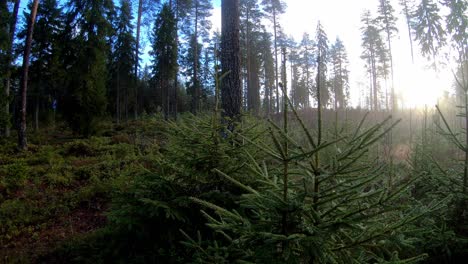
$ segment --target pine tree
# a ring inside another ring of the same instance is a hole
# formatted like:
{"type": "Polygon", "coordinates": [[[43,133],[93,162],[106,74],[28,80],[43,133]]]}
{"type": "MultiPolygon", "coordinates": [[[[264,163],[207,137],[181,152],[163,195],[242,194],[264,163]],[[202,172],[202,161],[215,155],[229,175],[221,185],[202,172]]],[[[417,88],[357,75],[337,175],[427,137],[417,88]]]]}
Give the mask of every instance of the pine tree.
{"type": "Polygon", "coordinates": [[[349,64],[346,51],[342,41],[337,37],[336,41],[332,46],[330,52],[330,56],[332,68],[332,75],[331,80],[333,89],[334,97],[334,106],[335,110],[339,109],[343,109],[348,106],[349,98],[349,77],[348,64],[349,64]]]}
{"type": "Polygon", "coordinates": [[[263,27],[261,34],[260,41],[258,46],[260,53],[262,64],[262,72],[264,101],[263,104],[265,113],[268,118],[273,111],[274,101],[273,93],[275,82],[275,77],[274,62],[272,50],[271,34],[267,32],[263,27]]]}
{"type": "MultiPolygon", "coordinates": [[[[4,84],[5,95],[0,101],[0,108],[4,104],[5,113],[0,115],[2,117],[4,130],[6,138],[10,136],[10,107],[9,100],[10,102],[11,78],[11,71],[12,73],[11,65],[14,58],[13,49],[13,45],[15,37],[17,24],[17,20],[20,4],[20,0],[15,0],[14,3],[13,11],[8,20],[7,16],[6,1],[0,4],[0,9],[3,11],[0,11],[1,20],[5,22],[9,21],[8,38],[8,44],[7,49],[4,50],[7,52],[0,56],[5,56],[1,58],[5,65],[0,64],[0,76],[4,73],[5,81],[0,83],[0,91],[2,90],[1,88],[4,84]]],[[[6,24],[0,26],[1,27],[0,31],[5,30],[4,32],[7,32],[6,24]]]]}
{"type": "Polygon", "coordinates": [[[259,78],[261,62],[261,50],[259,50],[262,34],[262,22],[263,14],[256,0],[246,0],[240,2],[240,12],[241,16],[240,20],[241,36],[241,50],[242,52],[241,63],[245,79],[244,83],[246,88],[245,91],[246,97],[247,109],[254,114],[258,115],[260,107],[260,78],[259,78]]]}
{"type": "Polygon", "coordinates": [[[27,99],[28,78],[30,58],[33,34],[37,11],[39,3],[39,0],[34,0],[33,5],[32,3],[31,13],[28,21],[27,34],[25,42],[25,46],[23,58],[23,64],[21,84],[21,98],[20,119],[20,123],[18,131],[18,149],[23,150],[27,150],[28,146],[27,145],[26,131],[27,99]]]}
{"type": "Polygon", "coordinates": [[[366,63],[366,67],[368,71],[370,82],[370,94],[369,98],[371,109],[376,111],[380,109],[379,99],[379,86],[378,79],[380,74],[385,74],[388,70],[385,63],[386,59],[385,47],[382,39],[379,33],[377,22],[373,19],[369,10],[367,10],[363,13],[361,21],[364,25],[361,29],[362,33],[362,42],[363,52],[361,57],[366,63]]]}
{"type": "Polygon", "coordinates": [[[8,29],[9,25],[8,21],[10,16],[6,0],[1,0],[0,3],[0,92],[3,94],[0,97],[0,126],[8,129],[9,111],[8,101],[9,93],[6,89],[6,74],[8,66],[7,62],[7,54],[9,39],[9,33],[8,29]],[[5,91],[5,94],[2,92],[5,91]],[[6,111],[3,110],[6,109],[6,111]]]}
{"type": "MultiPolygon", "coordinates": [[[[64,83],[63,80],[65,72],[62,66],[61,59],[62,48],[59,42],[64,27],[62,9],[58,5],[58,1],[54,0],[44,0],[38,8],[36,22],[34,29],[33,40],[33,46],[31,52],[31,63],[29,77],[31,83],[30,87],[31,89],[30,98],[34,103],[34,127],[36,131],[39,127],[39,113],[42,107],[48,109],[54,99],[56,99],[61,88],[64,83]]],[[[25,36],[28,28],[24,28],[24,30],[18,34],[19,38],[25,36]]]]}
{"type": "Polygon", "coordinates": [[[0,19],[1,17],[0,24],[0,52],[1,50],[2,54],[6,52],[8,45],[9,36],[8,31],[9,23],[8,23],[10,16],[6,0],[1,0],[0,3],[0,19]]]}
{"type": "Polygon", "coordinates": [[[204,43],[208,42],[209,36],[209,31],[211,28],[211,22],[209,18],[211,15],[211,11],[213,8],[211,1],[207,0],[193,0],[190,4],[187,15],[184,20],[184,27],[183,25],[185,35],[189,38],[188,43],[190,52],[187,59],[189,64],[187,66],[191,68],[190,81],[190,90],[192,90],[192,112],[197,114],[201,109],[201,101],[203,88],[200,81],[201,57],[203,45],[199,44],[201,39],[204,43]]]}
{"type": "Polygon", "coordinates": [[[410,5],[410,0],[400,0],[400,4],[402,8],[402,11],[405,17],[408,33],[410,45],[411,55],[412,61],[414,64],[414,56],[413,41],[413,37],[412,30],[411,26],[413,18],[412,17],[412,13],[410,5]]]}
{"type": "Polygon", "coordinates": [[[446,33],[444,29],[443,30],[442,18],[439,13],[440,11],[438,4],[432,0],[421,0],[421,1],[417,8],[413,14],[413,28],[415,32],[415,38],[419,43],[421,47],[421,51],[422,55],[433,59],[435,64],[435,57],[439,54],[441,47],[445,46],[446,40],[446,33]]]}
{"type": "Polygon", "coordinates": [[[309,33],[304,33],[299,47],[300,51],[299,51],[302,58],[302,71],[304,78],[304,82],[307,95],[306,96],[306,107],[310,107],[310,92],[314,85],[312,75],[313,77],[313,69],[316,65],[316,60],[314,59],[316,50],[315,49],[315,44],[313,39],[310,39],[309,33]]]}
{"type": "Polygon", "coordinates": [[[240,14],[240,9],[239,0],[222,0],[221,6],[222,14],[221,56],[221,67],[222,73],[227,75],[222,79],[221,88],[221,102],[224,115],[227,119],[228,129],[232,131],[235,126],[234,122],[238,121],[241,113],[242,99],[242,93],[240,79],[240,41],[239,30],[240,24],[239,20],[240,14]]]}
{"type": "Polygon", "coordinates": [[[174,13],[166,2],[162,7],[155,21],[153,32],[151,38],[152,46],[152,50],[150,54],[152,57],[153,67],[152,71],[153,75],[153,82],[158,86],[159,90],[160,105],[162,108],[165,118],[169,118],[171,90],[171,84],[175,81],[177,66],[177,49],[176,36],[177,38],[176,23],[174,13]]]}
{"type": "Polygon", "coordinates": [[[309,94],[306,85],[306,78],[300,74],[300,70],[302,61],[300,55],[296,49],[292,49],[289,55],[289,60],[291,64],[291,87],[290,96],[292,103],[296,109],[303,109],[307,107],[308,103],[308,98],[309,94]]]}
{"type": "MultiPolygon", "coordinates": [[[[135,79],[138,79],[138,71],[140,62],[139,58],[140,52],[140,39],[142,23],[143,15],[143,8],[147,13],[151,13],[159,4],[161,0],[138,0],[138,6],[136,31],[135,50],[135,60],[134,67],[135,67],[134,71],[135,79]]],[[[134,107],[135,113],[134,115],[136,120],[137,116],[138,102],[138,98],[137,87],[135,90],[135,103],[134,107]]]]}
{"type": "Polygon", "coordinates": [[[67,74],[69,77],[63,104],[65,116],[74,131],[89,136],[95,132],[97,121],[104,113],[107,105],[106,89],[107,71],[107,56],[109,53],[109,47],[107,41],[111,27],[110,21],[114,11],[113,1],[109,0],[69,0],[68,5],[66,35],[66,43],[70,45],[66,55],[70,65],[70,69],[67,74]]]}
{"type": "Polygon", "coordinates": [[[327,35],[325,31],[320,22],[318,22],[316,33],[316,46],[317,68],[316,95],[316,99],[324,108],[328,106],[330,99],[330,92],[328,88],[327,79],[327,65],[329,61],[329,43],[327,35]]]}
{"type": "MultiPolygon", "coordinates": [[[[137,86],[135,80],[134,71],[136,59],[133,50],[135,50],[136,41],[133,35],[133,26],[130,22],[133,20],[131,6],[128,0],[121,0],[120,4],[119,13],[116,22],[115,29],[117,38],[113,50],[111,67],[110,71],[112,82],[115,87],[115,103],[113,108],[116,112],[116,119],[118,124],[121,118],[122,108],[121,106],[122,100],[121,96],[123,92],[125,117],[128,121],[128,115],[129,107],[127,98],[132,98],[135,103],[137,93],[132,93],[132,90],[135,90],[137,86]]],[[[137,104],[133,104],[133,107],[137,107],[137,104]]],[[[138,109],[133,109],[134,111],[138,112],[138,109]]]]}
{"type": "Polygon", "coordinates": [[[278,32],[280,28],[278,21],[278,16],[284,13],[287,7],[285,3],[281,0],[262,0],[262,4],[264,8],[264,10],[268,15],[269,19],[272,21],[273,25],[274,38],[273,41],[274,45],[275,67],[275,79],[276,101],[276,111],[278,114],[280,110],[279,81],[279,74],[278,70],[279,66],[278,57],[278,32]]]}
{"type": "MultiPolygon", "coordinates": [[[[381,30],[385,32],[387,38],[388,52],[388,57],[390,64],[391,86],[391,108],[392,110],[396,109],[396,104],[394,86],[394,75],[392,49],[392,39],[398,32],[397,24],[396,26],[397,19],[394,14],[394,10],[389,0],[379,0],[378,12],[379,14],[377,18],[381,25],[381,30]]],[[[387,108],[388,110],[388,103],[387,108]]]]}
{"type": "Polygon", "coordinates": [[[467,56],[468,56],[467,46],[468,40],[468,2],[463,0],[445,0],[441,2],[450,9],[450,11],[446,18],[447,30],[451,35],[454,45],[459,54],[459,60],[461,64],[464,60],[468,60],[467,56]]]}

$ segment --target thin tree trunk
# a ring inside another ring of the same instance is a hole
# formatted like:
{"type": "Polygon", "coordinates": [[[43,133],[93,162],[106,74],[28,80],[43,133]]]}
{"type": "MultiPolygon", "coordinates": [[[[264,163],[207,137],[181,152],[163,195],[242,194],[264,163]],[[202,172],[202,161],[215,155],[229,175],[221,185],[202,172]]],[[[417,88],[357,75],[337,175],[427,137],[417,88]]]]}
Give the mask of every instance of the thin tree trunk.
{"type": "Polygon", "coordinates": [[[382,2],[381,3],[384,9],[384,18],[385,28],[387,36],[387,41],[389,48],[390,67],[391,69],[391,100],[392,112],[395,108],[395,101],[394,96],[395,98],[394,83],[394,73],[393,58],[392,51],[391,38],[391,34],[389,26],[389,20],[387,14],[387,8],[388,8],[383,0],[381,0],[382,2]]]}
{"type": "Polygon", "coordinates": [[[124,93],[124,104],[125,118],[125,122],[127,123],[129,119],[128,102],[128,86],[125,86],[124,93]]]}
{"type": "Polygon", "coordinates": [[[27,103],[27,91],[28,79],[29,61],[31,49],[33,33],[39,2],[39,0],[34,0],[31,11],[31,14],[28,22],[26,42],[23,59],[23,73],[21,87],[21,99],[20,122],[20,126],[18,132],[18,148],[21,150],[27,150],[26,125],[27,103]]]}
{"type": "MultiPolygon", "coordinates": [[[[283,58],[282,66],[283,64],[282,73],[282,82],[283,82],[281,86],[283,94],[284,99],[283,100],[283,131],[287,138],[288,137],[288,109],[287,92],[286,61],[286,50],[283,46],[282,52],[283,58]]],[[[283,147],[284,151],[283,166],[283,201],[285,205],[289,206],[288,192],[289,186],[288,187],[289,179],[289,143],[288,139],[284,137],[283,147]]],[[[289,214],[285,209],[282,216],[282,227],[283,235],[288,236],[288,222],[289,214]]],[[[285,243],[282,248],[285,249],[285,243]]]]}
{"type": "MultiPolygon", "coordinates": [[[[139,0],[138,10],[137,23],[137,34],[136,39],[135,64],[135,71],[134,73],[136,82],[138,79],[139,57],[139,52],[141,27],[141,23],[143,4],[143,0],[139,0]]],[[[139,118],[138,117],[138,88],[136,84],[135,89],[135,107],[134,105],[135,111],[135,119],[139,118]]]]}
{"type": "Polygon", "coordinates": [[[120,120],[121,116],[120,117],[121,112],[121,108],[120,103],[121,99],[120,98],[120,75],[119,71],[120,71],[118,68],[117,73],[117,84],[116,91],[117,89],[116,98],[116,118],[117,124],[120,124],[120,120]]]}
{"type": "MultiPolygon", "coordinates": [[[[317,112],[318,110],[317,125],[318,135],[317,142],[317,146],[320,146],[322,142],[322,113],[321,90],[321,55],[319,50],[317,62],[317,68],[318,66],[317,73],[317,112]]],[[[319,193],[319,182],[320,172],[317,170],[314,174],[313,183],[314,193],[317,194],[319,193]]],[[[315,168],[318,169],[320,168],[320,156],[318,152],[315,155],[315,168]]],[[[318,208],[318,195],[315,195],[313,199],[313,206],[316,211],[318,208]]]]}
{"type": "Polygon", "coordinates": [[[134,101],[135,99],[134,104],[134,118],[135,120],[138,119],[138,93],[139,95],[138,90],[138,85],[136,81],[137,80],[136,78],[134,85],[135,96],[134,101]]]}
{"type": "MultiPolygon", "coordinates": [[[[271,112],[271,94],[270,96],[271,90],[271,86],[269,82],[267,81],[267,74],[266,63],[265,63],[263,68],[263,72],[265,80],[265,92],[266,113],[266,117],[268,117],[269,119],[271,112]]],[[[264,55],[264,61],[266,61],[266,55],[264,55]]]]}
{"type": "Polygon", "coordinates": [[[272,3],[273,9],[273,20],[274,26],[273,24],[274,34],[274,42],[275,62],[275,78],[276,98],[276,104],[277,108],[276,109],[278,114],[280,112],[279,95],[279,83],[278,64],[278,60],[277,41],[277,33],[276,14],[276,9],[272,3]]]}
{"type": "MultiPolygon", "coordinates": [[[[15,2],[11,20],[10,25],[9,33],[10,37],[7,55],[7,64],[6,79],[5,92],[5,96],[8,100],[6,104],[5,111],[6,116],[8,116],[10,111],[9,110],[10,106],[9,101],[11,86],[11,65],[13,58],[13,44],[15,36],[17,20],[20,3],[20,0],[16,0],[15,2]]],[[[6,124],[5,129],[5,137],[10,137],[11,133],[9,124],[6,124]]]]}
{"type": "Polygon", "coordinates": [[[39,106],[40,101],[39,96],[39,91],[36,95],[35,109],[34,116],[34,130],[37,132],[39,129],[39,116],[40,104],[39,106]]]}
{"type": "Polygon", "coordinates": [[[409,113],[410,117],[409,118],[409,124],[410,134],[409,136],[410,140],[409,144],[410,148],[412,148],[413,136],[413,123],[412,119],[413,115],[412,112],[412,108],[410,105],[409,113]]]}
{"type": "Polygon", "coordinates": [[[375,58],[375,54],[370,55],[372,56],[371,62],[372,64],[372,73],[373,91],[373,95],[374,111],[378,111],[379,109],[378,96],[377,77],[377,68],[375,58]]]}
{"type": "MultiPolygon", "coordinates": [[[[467,195],[468,183],[468,150],[465,149],[465,156],[464,169],[463,188],[463,194],[467,195]]],[[[468,96],[465,92],[465,131],[468,131],[468,96]]],[[[468,143],[468,132],[466,132],[465,135],[465,144],[467,147],[468,143]]]]}
{"type": "Polygon", "coordinates": [[[253,107],[252,102],[253,104],[252,95],[252,85],[250,76],[251,70],[251,66],[250,49],[249,45],[250,45],[249,41],[250,35],[249,21],[250,17],[250,11],[247,7],[246,14],[246,38],[245,42],[246,50],[246,72],[247,70],[246,76],[247,81],[246,79],[247,90],[246,88],[247,94],[247,108],[249,111],[253,111],[253,107]]]}
{"type": "Polygon", "coordinates": [[[200,111],[200,100],[201,94],[200,87],[198,79],[198,59],[199,61],[198,54],[198,0],[195,0],[195,20],[194,27],[195,25],[194,32],[194,59],[193,66],[194,64],[193,74],[195,98],[194,99],[194,113],[196,113],[200,111]]]}
{"type": "Polygon", "coordinates": [[[165,119],[166,121],[169,120],[170,104],[170,100],[169,87],[169,83],[167,83],[165,90],[166,88],[166,97],[165,101],[166,99],[165,108],[165,119]]]}
{"type": "Polygon", "coordinates": [[[310,77],[309,60],[309,55],[307,47],[306,48],[305,54],[306,66],[306,102],[306,107],[309,108],[310,108],[310,97],[309,92],[311,88],[309,85],[310,85],[310,77]]]}
{"type": "Polygon", "coordinates": [[[403,3],[403,10],[405,14],[407,25],[408,32],[410,44],[411,54],[412,62],[414,65],[414,58],[413,41],[412,39],[411,28],[410,13],[407,1],[405,0],[401,3],[403,3]]]}

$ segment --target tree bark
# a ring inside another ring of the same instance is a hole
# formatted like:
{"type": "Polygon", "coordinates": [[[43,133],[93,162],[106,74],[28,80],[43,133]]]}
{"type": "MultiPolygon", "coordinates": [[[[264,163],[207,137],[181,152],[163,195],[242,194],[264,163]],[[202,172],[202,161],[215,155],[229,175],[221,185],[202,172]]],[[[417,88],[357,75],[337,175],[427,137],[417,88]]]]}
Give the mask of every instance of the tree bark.
{"type": "MultiPolygon", "coordinates": [[[[142,14],[143,4],[143,0],[139,0],[138,10],[137,21],[137,32],[136,41],[135,62],[135,73],[134,71],[135,77],[135,81],[139,80],[138,79],[139,58],[140,35],[141,31],[141,24],[142,14]]],[[[135,97],[134,114],[136,120],[138,117],[138,87],[139,86],[135,85],[135,97]]]]}
{"type": "Polygon", "coordinates": [[[39,117],[40,105],[39,90],[36,95],[35,109],[34,114],[34,130],[37,132],[39,129],[39,117]]]}
{"type": "MultiPolygon", "coordinates": [[[[10,23],[10,27],[9,31],[10,37],[7,55],[7,67],[6,76],[5,95],[8,101],[9,99],[11,87],[11,65],[13,58],[13,44],[15,36],[17,20],[20,3],[20,0],[16,0],[14,5],[14,9],[12,14],[12,18],[10,23]]],[[[10,131],[10,127],[8,123],[5,127],[5,137],[10,137],[11,132],[10,131]]],[[[7,101],[5,109],[5,113],[8,117],[9,114],[10,103],[7,101]]]]}
{"type": "Polygon", "coordinates": [[[120,82],[120,69],[118,65],[117,73],[117,77],[116,94],[116,123],[119,124],[120,124],[121,116],[121,108],[120,101],[121,103],[120,94],[120,89],[121,91],[120,82]]]}
{"type": "MultiPolygon", "coordinates": [[[[178,76],[179,66],[177,62],[175,73],[174,81],[173,85],[174,93],[174,103],[173,110],[174,120],[177,120],[178,106],[178,76]]],[[[176,45],[177,53],[178,55],[179,43],[179,39],[178,30],[179,26],[178,21],[179,13],[178,15],[179,9],[179,2],[180,1],[176,0],[175,5],[175,19],[176,23],[175,24],[176,28],[175,30],[177,34],[176,35],[176,41],[175,39],[176,45]]]]}
{"type": "Polygon", "coordinates": [[[222,107],[224,110],[224,116],[228,118],[228,129],[233,130],[234,128],[234,122],[240,118],[242,102],[242,95],[240,75],[240,47],[239,24],[239,19],[240,15],[239,8],[239,0],[222,0],[222,27],[221,50],[221,66],[223,74],[228,73],[226,77],[222,79],[221,95],[222,103],[222,107]]]}
{"type": "Polygon", "coordinates": [[[274,26],[273,24],[274,34],[274,38],[275,66],[275,78],[276,98],[276,104],[277,108],[276,109],[278,114],[280,112],[279,93],[279,83],[278,64],[278,60],[277,41],[277,32],[276,13],[276,9],[272,3],[273,9],[273,20],[274,26]]]}
{"type": "Polygon", "coordinates": [[[195,0],[195,11],[194,32],[194,55],[193,68],[194,66],[193,73],[193,81],[195,98],[194,99],[194,107],[193,111],[195,114],[200,111],[200,100],[201,94],[199,82],[198,77],[198,59],[199,61],[198,54],[198,0],[195,0]]]}
{"type": "Polygon", "coordinates": [[[21,99],[20,122],[20,126],[18,130],[18,148],[21,150],[27,150],[26,125],[27,103],[27,91],[28,79],[29,61],[31,49],[33,33],[39,2],[39,0],[34,0],[31,11],[31,14],[28,22],[26,42],[23,59],[23,74],[21,84],[21,99]]]}

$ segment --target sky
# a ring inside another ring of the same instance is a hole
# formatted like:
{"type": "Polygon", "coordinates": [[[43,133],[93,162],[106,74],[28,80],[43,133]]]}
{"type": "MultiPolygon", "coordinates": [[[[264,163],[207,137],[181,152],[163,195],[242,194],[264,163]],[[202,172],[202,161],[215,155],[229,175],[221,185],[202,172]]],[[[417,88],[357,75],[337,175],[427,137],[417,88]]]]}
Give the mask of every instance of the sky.
{"type": "MultiPolygon", "coordinates": [[[[368,79],[364,66],[364,62],[360,57],[362,52],[361,41],[361,15],[365,9],[369,9],[375,16],[379,0],[285,0],[288,7],[286,13],[281,16],[280,23],[287,35],[293,36],[296,41],[300,41],[304,32],[308,32],[313,37],[319,20],[327,32],[330,42],[334,42],[337,36],[343,41],[347,51],[350,63],[349,69],[350,73],[351,99],[355,107],[360,103],[359,87],[368,87],[368,79]]],[[[392,41],[392,48],[394,64],[395,91],[402,93],[406,101],[406,106],[415,106],[434,105],[439,95],[445,90],[451,89],[452,81],[452,67],[448,67],[437,72],[431,69],[427,69],[430,63],[419,54],[419,46],[413,40],[416,57],[414,64],[412,63],[408,32],[405,19],[397,0],[390,0],[395,10],[395,14],[398,18],[399,33],[392,41]]],[[[215,29],[220,27],[221,15],[219,0],[215,0],[215,9],[211,18],[215,29]]]]}
{"type": "MultiPolygon", "coordinates": [[[[280,23],[287,35],[293,36],[296,41],[300,41],[304,32],[308,32],[311,37],[315,36],[315,31],[319,20],[327,33],[330,42],[334,42],[337,36],[343,41],[348,53],[350,75],[351,99],[353,106],[357,106],[364,101],[360,91],[368,86],[368,79],[363,61],[360,57],[362,52],[361,41],[361,15],[365,9],[369,9],[375,16],[379,0],[284,0],[288,6],[285,13],[280,18],[280,23]]],[[[419,46],[414,41],[415,57],[415,64],[412,63],[406,22],[397,0],[390,0],[398,18],[398,26],[400,31],[396,37],[392,40],[394,67],[395,90],[403,95],[406,101],[406,106],[415,106],[434,105],[438,97],[446,90],[450,90],[453,82],[452,71],[455,71],[455,67],[440,68],[438,72],[427,68],[430,63],[419,54],[419,46]]],[[[213,30],[219,29],[221,24],[221,17],[220,0],[214,0],[214,8],[211,19],[213,26],[213,30]]],[[[142,39],[145,49],[143,57],[145,63],[149,63],[147,52],[151,49],[146,40],[142,39]]],[[[24,6],[27,1],[22,1],[24,6]]]]}

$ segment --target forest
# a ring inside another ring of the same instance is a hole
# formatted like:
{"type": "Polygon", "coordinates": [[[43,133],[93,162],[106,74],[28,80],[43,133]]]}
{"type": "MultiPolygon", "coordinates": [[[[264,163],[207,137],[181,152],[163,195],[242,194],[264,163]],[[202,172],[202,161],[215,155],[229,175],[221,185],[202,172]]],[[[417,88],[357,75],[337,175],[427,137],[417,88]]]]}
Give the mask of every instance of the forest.
{"type": "Polygon", "coordinates": [[[468,0],[312,0],[0,0],[0,263],[400,263],[467,263],[468,245],[468,0]]]}

